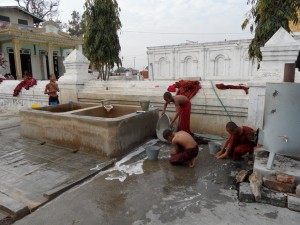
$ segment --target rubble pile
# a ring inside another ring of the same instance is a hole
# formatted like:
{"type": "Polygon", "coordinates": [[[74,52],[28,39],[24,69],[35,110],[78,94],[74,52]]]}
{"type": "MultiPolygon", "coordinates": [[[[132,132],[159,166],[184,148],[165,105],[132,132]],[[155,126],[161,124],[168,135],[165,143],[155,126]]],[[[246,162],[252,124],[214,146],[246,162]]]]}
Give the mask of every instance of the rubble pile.
{"type": "Polygon", "coordinates": [[[263,176],[256,171],[252,172],[243,170],[236,175],[236,182],[239,183],[239,190],[238,197],[239,201],[251,203],[252,202],[258,202],[262,203],[269,204],[280,207],[286,207],[292,210],[300,212],[300,184],[298,184],[294,176],[290,175],[280,172],[276,172],[276,174],[267,176],[263,176]]]}

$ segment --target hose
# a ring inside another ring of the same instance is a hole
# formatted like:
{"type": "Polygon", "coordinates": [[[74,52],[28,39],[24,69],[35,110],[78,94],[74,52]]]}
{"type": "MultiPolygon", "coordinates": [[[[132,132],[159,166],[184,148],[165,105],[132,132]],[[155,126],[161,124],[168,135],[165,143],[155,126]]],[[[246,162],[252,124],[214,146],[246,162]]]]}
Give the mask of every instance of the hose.
{"type": "Polygon", "coordinates": [[[210,80],[212,88],[219,101],[224,109],[226,113],[229,118],[230,121],[232,121],[231,117],[225,106],[219,96],[215,89],[215,88],[212,81],[210,80]]]}

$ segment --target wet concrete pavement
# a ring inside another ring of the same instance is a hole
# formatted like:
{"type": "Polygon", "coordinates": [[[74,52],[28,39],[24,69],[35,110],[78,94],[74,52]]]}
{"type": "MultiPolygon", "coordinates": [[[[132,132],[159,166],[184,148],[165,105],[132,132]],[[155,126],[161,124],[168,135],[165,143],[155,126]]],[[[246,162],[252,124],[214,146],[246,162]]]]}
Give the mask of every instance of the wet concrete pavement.
{"type": "Polygon", "coordinates": [[[197,224],[213,225],[220,224],[279,224],[299,225],[300,213],[291,211],[285,208],[280,208],[269,205],[254,203],[242,203],[237,200],[237,192],[233,183],[233,177],[237,172],[246,167],[246,161],[234,162],[230,160],[222,160],[218,161],[209,154],[206,145],[200,153],[195,168],[171,166],[168,161],[169,154],[171,149],[168,145],[152,140],[115,164],[112,168],[101,172],[93,178],[85,183],[70,190],[37,210],[30,215],[16,222],[16,225],[95,225],[127,225],[131,224],[136,225],[149,224],[153,225],[168,224],[186,224],[190,225],[197,224]],[[143,147],[154,144],[162,146],[158,161],[149,161],[143,147]]]}
{"type": "Polygon", "coordinates": [[[99,172],[99,170],[91,170],[97,166],[101,169],[106,168],[114,163],[110,160],[97,158],[93,155],[86,154],[81,152],[74,153],[72,149],[62,148],[48,144],[44,142],[22,138],[19,133],[19,117],[13,114],[1,113],[0,116],[0,225],[2,220],[8,214],[14,217],[21,217],[68,189],[99,172]]]}

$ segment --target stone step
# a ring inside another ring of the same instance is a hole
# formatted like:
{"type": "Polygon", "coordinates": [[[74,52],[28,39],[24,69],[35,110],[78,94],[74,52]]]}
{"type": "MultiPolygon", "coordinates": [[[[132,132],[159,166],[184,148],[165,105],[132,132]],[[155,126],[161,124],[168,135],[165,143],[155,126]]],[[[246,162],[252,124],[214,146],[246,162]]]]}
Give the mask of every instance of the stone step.
{"type": "Polygon", "coordinates": [[[14,218],[20,218],[28,214],[29,213],[29,209],[27,205],[22,202],[19,201],[14,199],[11,197],[1,192],[0,193],[0,209],[9,214],[14,218]]]}

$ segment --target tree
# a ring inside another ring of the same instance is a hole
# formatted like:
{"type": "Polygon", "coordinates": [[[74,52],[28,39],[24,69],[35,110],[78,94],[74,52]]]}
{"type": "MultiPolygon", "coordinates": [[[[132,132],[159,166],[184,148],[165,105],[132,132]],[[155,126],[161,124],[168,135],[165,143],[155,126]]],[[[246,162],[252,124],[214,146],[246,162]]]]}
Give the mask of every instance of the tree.
{"type": "Polygon", "coordinates": [[[70,21],[69,19],[68,31],[71,36],[75,36],[79,37],[83,35],[85,32],[85,19],[80,16],[79,12],[78,12],[74,10],[71,15],[72,16],[72,20],[70,21]]]}
{"type": "Polygon", "coordinates": [[[61,0],[15,0],[21,8],[33,14],[42,19],[52,19],[57,16],[58,16],[59,12],[58,13],[58,8],[60,1],[61,0]]]}
{"type": "Polygon", "coordinates": [[[114,73],[118,74],[116,73],[125,73],[126,72],[126,68],[122,67],[117,68],[114,72],[114,73]]]}
{"type": "Polygon", "coordinates": [[[86,0],[85,7],[84,18],[86,22],[86,31],[84,37],[84,45],[85,53],[88,58],[95,66],[104,81],[109,79],[109,71],[116,65],[119,67],[121,64],[121,60],[119,57],[119,53],[121,49],[117,32],[122,27],[121,22],[119,18],[119,13],[120,9],[116,0],[86,0]]]}
{"type": "Polygon", "coordinates": [[[298,16],[297,12],[300,8],[300,0],[247,0],[247,4],[251,4],[252,5],[242,25],[242,29],[244,29],[249,25],[251,33],[255,32],[254,38],[252,40],[249,46],[249,51],[248,51],[250,59],[257,59],[259,63],[262,59],[262,55],[260,49],[260,47],[264,46],[267,41],[273,36],[280,27],[282,27],[290,33],[289,22],[296,24],[298,23],[298,16]]]}

